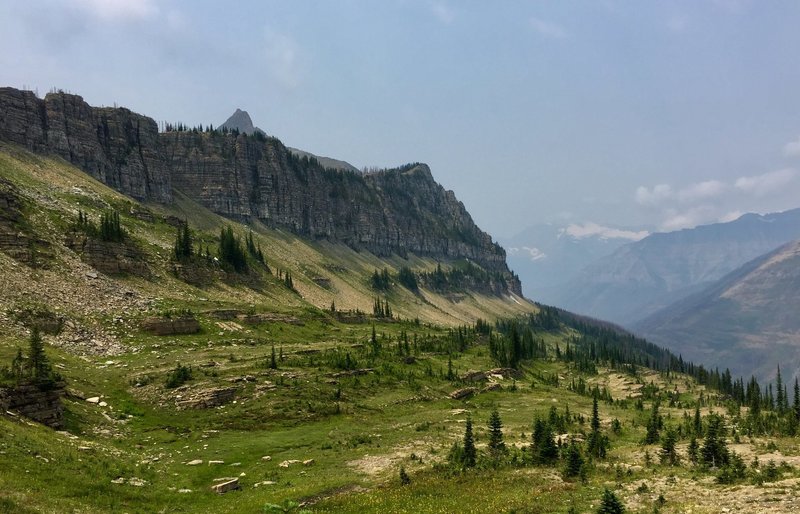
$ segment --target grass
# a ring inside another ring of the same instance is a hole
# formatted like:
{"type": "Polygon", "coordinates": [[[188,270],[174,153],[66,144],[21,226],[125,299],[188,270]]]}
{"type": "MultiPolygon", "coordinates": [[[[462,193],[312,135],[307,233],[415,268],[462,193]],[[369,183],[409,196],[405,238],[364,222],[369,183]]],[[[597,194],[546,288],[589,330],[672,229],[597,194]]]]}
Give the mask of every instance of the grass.
{"type": "MultiPolygon", "coordinates": [[[[443,474],[433,466],[444,461],[452,443],[462,437],[467,412],[473,417],[479,449],[485,444],[488,414],[497,407],[503,421],[506,443],[521,448],[529,443],[534,417],[546,417],[552,406],[583,418],[570,427],[571,433],[587,431],[592,399],[567,389],[573,378],[610,389],[617,400],[638,393],[643,383],[653,382],[662,393],[680,387],[682,407],[661,406],[669,423],[677,423],[702,391],[712,407],[717,398],[685,377],[642,371],[637,379],[608,368],[587,376],[552,358],[526,363],[520,379],[495,379],[503,388],[455,401],[448,394],[461,387],[486,385],[445,379],[449,357],[458,375],[495,368],[484,340],[451,355],[444,341],[450,326],[536,311],[530,303],[468,293],[458,300],[424,290],[418,295],[396,286],[385,296],[402,320],[343,323],[328,311],[330,304],[371,313],[375,292],[368,287],[374,269],[434,269],[437,263],[417,256],[381,258],[328,242],[309,242],[256,224],[253,229],[272,269],[291,270],[298,293],[287,290],[274,275],[261,274],[260,286],[220,282],[204,288],[193,287],[173,277],[167,261],[176,230],[158,216],[188,218],[198,236],[211,245],[219,228],[228,222],[242,235],[249,229],[218,217],[179,194],[173,206],[148,205],[157,221],[147,223],[130,214],[129,200],[59,160],[40,158],[4,145],[0,154],[0,175],[16,184],[25,197],[30,229],[57,249],[49,268],[31,269],[0,253],[0,274],[14,286],[0,289],[0,367],[27,345],[25,329],[11,314],[30,304],[29,297],[68,322],[95,337],[112,339],[121,352],[110,356],[71,346],[66,336],[45,336],[51,361],[68,382],[65,432],[57,432],[13,416],[0,415],[0,512],[264,512],[267,505],[305,504],[304,509],[323,512],[566,512],[570,505],[582,513],[594,509],[604,487],[611,487],[638,512],[652,512],[655,491],[665,491],[668,502],[662,512],[703,511],[707,505],[691,486],[726,491],[722,486],[702,483],[712,475],[691,467],[645,466],[642,441],[649,405],[636,411],[632,401],[600,405],[605,432],[614,418],[621,420],[622,432],[611,435],[612,449],[607,460],[593,464],[585,483],[562,481],[558,468],[504,467],[443,474]],[[136,245],[147,254],[153,278],[115,277],[88,280],[79,257],[62,247],[63,233],[79,208],[95,216],[114,205],[136,245]],[[202,325],[199,334],[154,337],[140,329],[143,318],[190,310],[202,325]],[[213,408],[181,408],[182,401],[208,389],[236,387],[235,401],[213,408]],[[287,316],[258,324],[219,319],[213,312],[222,309],[287,316]],[[219,496],[210,490],[216,478],[238,477],[243,490],[219,496]],[[362,373],[349,375],[330,357],[336,351],[356,359],[362,373]],[[192,368],[190,379],[166,389],[167,376],[180,365],[192,368]],[[408,334],[414,359],[396,352],[401,333],[408,334]],[[283,356],[275,370],[267,366],[273,346],[283,356]],[[382,349],[376,355],[370,343],[373,325],[382,349]],[[399,467],[407,469],[411,484],[400,484],[399,467]],[[669,494],[669,478],[687,494],[669,494]],[[81,399],[99,395],[106,407],[81,399]],[[636,491],[643,481],[649,483],[647,494],[636,491]]],[[[556,331],[537,334],[551,350],[558,344],[563,351],[572,332],[556,331]]],[[[796,439],[777,439],[780,455],[793,458],[800,454],[796,439]]],[[[752,450],[772,456],[773,448],[757,440],[752,450]]]]}

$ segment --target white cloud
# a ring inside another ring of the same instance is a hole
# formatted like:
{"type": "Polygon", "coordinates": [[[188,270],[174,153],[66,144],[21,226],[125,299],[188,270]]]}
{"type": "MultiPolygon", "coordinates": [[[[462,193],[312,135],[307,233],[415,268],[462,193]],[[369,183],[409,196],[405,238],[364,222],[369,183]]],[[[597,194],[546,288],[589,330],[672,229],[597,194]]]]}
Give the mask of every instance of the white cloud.
{"type": "Polygon", "coordinates": [[[728,187],[725,183],[717,180],[709,180],[689,185],[689,186],[678,191],[678,199],[683,202],[693,202],[699,200],[715,197],[723,193],[728,187]]]}
{"type": "Polygon", "coordinates": [[[431,5],[431,9],[434,15],[443,23],[447,25],[451,24],[455,18],[455,13],[446,3],[440,2],[435,2],[431,5]]]}
{"type": "Polygon", "coordinates": [[[536,261],[541,260],[547,257],[547,255],[536,247],[529,247],[525,246],[521,248],[526,251],[531,261],[536,261]]]}
{"type": "Polygon", "coordinates": [[[529,21],[532,28],[543,37],[562,39],[568,35],[565,29],[561,26],[555,23],[535,17],[531,17],[529,21]]]}
{"type": "Polygon", "coordinates": [[[650,189],[644,186],[638,187],[635,194],[635,201],[641,205],[657,205],[670,198],[674,195],[671,186],[664,184],[659,184],[650,189]]]}
{"type": "Polygon", "coordinates": [[[743,192],[752,194],[756,196],[762,196],[779,190],[796,179],[797,174],[796,170],[787,168],[759,175],[747,177],[741,177],[736,180],[735,187],[743,192]]]}
{"type": "Polygon", "coordinates": [[[724,223],[734,221],[746,213],[736,210],[727,213],[722,216],[718,218],[718,221],[724,223]]]}
{"type": "Polygon", "coordinates": [[[634,231],[618,229],[604,226],[592,222],[581,224],[570,224],[563,230],[568,235],[578,239],[587,237],[598,236],[604,239],[624,239],[637,241],[649,235],[649,231],[634,231]]]}
{"type": "Polygon", "coordinates": [[[800,156],[800,136],[798,136],[797,139],[786,144],[783,149],[784,155],[789,156],[800,156]]]}
{"type": "Polygon", "coordinates": [[[714,213],[714,209],[709,206],[694,207],[682,212],[675,211],[673,208],[666,211],[666,218],[660,227],[661,231],[668,232],[688,228],[692,228],[696,226],[716,220],[714,213]]]}
{"type": "Polygon", "coordinates": [[[72,0],[73,6],[103,20],[110,21],[134,21],[149,18],[159,13],[159,7],[154,0],[72,0]]]}

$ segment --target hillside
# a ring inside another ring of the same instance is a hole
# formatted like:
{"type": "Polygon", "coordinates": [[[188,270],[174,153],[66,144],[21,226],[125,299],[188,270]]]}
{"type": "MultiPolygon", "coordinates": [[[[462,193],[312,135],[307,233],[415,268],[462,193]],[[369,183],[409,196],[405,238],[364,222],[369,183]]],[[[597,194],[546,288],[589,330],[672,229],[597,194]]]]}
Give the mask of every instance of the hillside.
{"type": "Polygon", "coordinates": [[[639,241],[622,246],[612,254],[589,265],[570,281],[555,289],[551,302],[569,310],[628,326],[683,298],[700,291],[747,262],[776,248],[800,236],[800,208],[789,211],[765,215],[747,214],[732,222],[707,225],[675,232],[653,234],[639,241]]]}
{"type": "Polygon", "coordinates": [[[368,174],[326,168],[314,159],[295,155],[278,140],[255,131],[253,135],[200,127],[166,124],[162,133],[154,120],[123,108],[90,107],[80,96],[55,91],[40,99],[32,92],[0,87],[0,140],[16,144],[36,153],[61,157],[100,181],[133,199],[170,205],[179,191],[213,212],[238,221],[259,223],[313,239],[330,241],[383,256],[413,254],[438,260],[469,260],[505,281],[510,291],[521,295],[520,283],[507,267],[504,250],[476,226],[463,204],[434,180],[430,170],[425,164],[412,164],[368,174]]]}
{"type": "Polygon", "coordinates": [[[637,332],[690,360],[729,369],[735,374],[753,374],[762,379],[773,379],[778,365],[782,367],[786,376],[793,379],[800,368],[800,320],[797,315],[800,304],[800,242],[793,242],[747,263],[700,292],[657,312],[633,326],[637,332]]]}

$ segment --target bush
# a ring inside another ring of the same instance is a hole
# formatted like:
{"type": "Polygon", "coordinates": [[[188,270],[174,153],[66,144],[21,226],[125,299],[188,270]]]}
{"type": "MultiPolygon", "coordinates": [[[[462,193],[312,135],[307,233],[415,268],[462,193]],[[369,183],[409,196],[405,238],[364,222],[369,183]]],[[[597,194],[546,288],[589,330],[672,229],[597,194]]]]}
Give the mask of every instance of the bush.
{"type": "Polygon", "coordinates": [[[191,367],[189,367],[178,364],[175,369],[174,369],[167,374],[165,385],[166,388],[176,388],[182,385],[192,379],[193,375],[191,367]]]}

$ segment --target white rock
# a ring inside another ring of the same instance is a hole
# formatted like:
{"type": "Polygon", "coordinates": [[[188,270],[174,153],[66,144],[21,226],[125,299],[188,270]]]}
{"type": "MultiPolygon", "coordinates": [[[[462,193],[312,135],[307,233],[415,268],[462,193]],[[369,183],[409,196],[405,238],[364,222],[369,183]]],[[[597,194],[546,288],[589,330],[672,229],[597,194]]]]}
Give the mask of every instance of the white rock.
{"type": "Polygon", "coordinates": [[[203,463],[203,460],[197,459],[190,461],[186,465],[193,466],[199,465],[203,463]]]}
{"type": "Polygon", "coordinates": [[[96,396],[95,397],[91,397],[86,399],[87,402],[96,404],[100,402],[100,397],[96,396]]]}
{"type": "Polygon", "coordinates": [[[109,405],[104,401],[100,401],[98,405],[101,407],[106,407],[109,405]]]}
{"type": "Polygon", "coordinates": [[[264,456],[260,459],[263,461],[271,461],[271,456],[266,455],[268,456],[264,456]]]}
{"type": "Polygon", "coordinates": [[[219,465],[224,464],[224,461],[220,460],[209,460],[208,463],[208,465],[219,465]]]}

